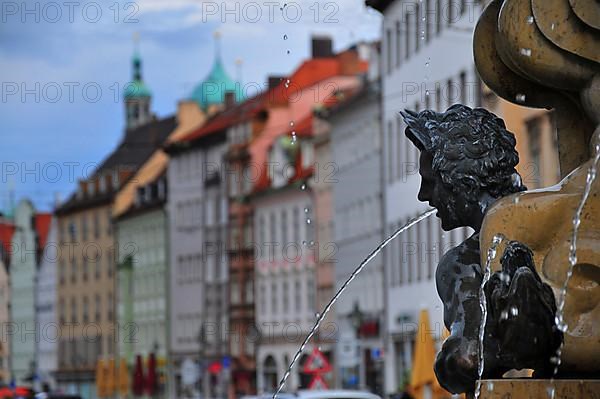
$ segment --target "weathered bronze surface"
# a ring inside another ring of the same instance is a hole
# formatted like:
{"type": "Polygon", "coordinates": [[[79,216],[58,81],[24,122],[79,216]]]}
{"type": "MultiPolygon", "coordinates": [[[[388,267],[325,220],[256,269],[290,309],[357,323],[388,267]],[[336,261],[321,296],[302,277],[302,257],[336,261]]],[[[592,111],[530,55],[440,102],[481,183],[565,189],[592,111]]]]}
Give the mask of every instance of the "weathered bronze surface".
{"type": "MultiPolygon", "coordinates": [[[[550,285],[557,296],[563,286],[569,265],[569,250],[573,225],[572,219],[580,202],[585,184],[590,160],[577,169],[556,186],[545,189],[521,193],[500,199],[488,210],[482,226],[480,238],[483,250],[488,247],[494,235],[501,233],[511,240],[515,240],[525,244],[532,250],[536,268],[543,281],[550,285]]],[[[591,194],[583,210],[577,243],[577,255],[578,261],[567,289],[565,312],[565,321],[569,327],[564,335],[564,347],[562,351],[562,362],[559,371],[566,374],[600,375],[600,178],[593,183],[591,194]]],[[[500,270],[501,266],[498,259],[492,262],[492,270],[500,270]]],[[[480,261],[484,261],[484,250],[480,261]]],[[[502,243],[498,250],[503,252],[502,243]]]]}
{"type": "MultiPolygon", "coordinates": [[[[495,0],[486,8],[477,25],[474,37],[474,54],[477,67],[482,79],[499,95],[509,101],[539,108],[552,108],[556,109],[560,164],[563,181],[555,187],[523,193],[499,199],[486,214],[481,232],[481,262],[485,261],[485,254],[494,235],[501,233],[509,239],[523,243],[532,250],[535,267],[542,280],[551,286],[556,295],[562,287],[567,274],[573,216],[581,199],[590,162],[591,149],[590,140],[594,131],[600,134],[600,34],[600,5],[597,1],[573,0],[495,0]]],[[[585,207],[578,237],[578,262],[567,290],[565,318],[569,327],[565,335],[560,372],[570,374],[600,373],[600,269],[600,183],[597,179],[585,207]]],[[[493,263],[494,270],[500,270],[501,266],[498,259],[493,263]]]]}
{"type": "Polygon", "coordinates": [[[559,152],[561,176],[565,176],[589,158],[588,142],[596,126],[600,121],[600,92],[597,81],[600,77],[600,49],[599,31],[589,21],[600,13],[598,4],[594,1],[556,0],[494,0],[487,6],[479,20],[474,33],[474,57],[479,74],[484,82],[501,97],[508,101],[530,107],[556,109],[559,152]],[[586,15],[585,19],[579,18],[579,14],[586,15]]]}

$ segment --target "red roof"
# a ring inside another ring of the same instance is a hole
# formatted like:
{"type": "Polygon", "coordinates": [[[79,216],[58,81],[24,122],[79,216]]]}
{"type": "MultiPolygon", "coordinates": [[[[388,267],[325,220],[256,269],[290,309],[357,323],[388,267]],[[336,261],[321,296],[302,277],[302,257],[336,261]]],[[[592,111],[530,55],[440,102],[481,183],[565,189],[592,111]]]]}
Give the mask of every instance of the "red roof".
{"type": "Polygon", "coordinates": [[[297,97],[300,91],[332,77],[343,75],[351,76],[368,71],[368,63],[359,59],[356,53],[349,51],[344,51],[334,57],[326,58],[310,59],[302,63],[289,79],[290,83],[287,86],[285,78],[276,86],[228,109],[215,115],[201,127],[180,138],[177,142],[189,142],[208,135],[225,129],[236,124],[249,120],[261,111],[273,106],[284,106],[297,97]]]}
{"type": "Polygon", "coordinates": [[[249,99],[213,116],[203,126],[174,141],[177,142],[190,142],[207,135],[218,132],[236,124],[246,121],[250,119],[264,109],[267,97],[270,92],[263,92],[249,99]]]}
{"type": "Polygon", "coordinates": [[[0,223],[0,241],[3,247],[4,253],[10,255],[12,235],[13,235],[15,228],[14,224],[13,224],[7,220],[2,220],[0,223]]]}
{"type": "Polygon", "coordinates": [[[52,215],[51,213],[37,213],[35,216],[35,228],[38,235],[38,248],[41,249],[45,248],[47,238],[50,226],[52,215]]]}

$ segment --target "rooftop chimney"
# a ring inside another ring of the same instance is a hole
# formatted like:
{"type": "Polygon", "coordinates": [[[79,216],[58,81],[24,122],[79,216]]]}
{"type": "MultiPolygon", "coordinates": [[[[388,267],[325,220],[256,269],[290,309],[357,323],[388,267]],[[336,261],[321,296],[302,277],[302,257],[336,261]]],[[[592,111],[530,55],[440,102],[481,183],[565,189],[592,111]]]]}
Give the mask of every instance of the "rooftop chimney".
{"type": "Polygon", "coordinates": [[[268,89],[270,89],[274,88],[280,84],[283,79],[285,79],[285,77],[283,76],[278,76],[270,75],[272,76],[268,76],[268,89]]]}
{"type": "Polygon", "coordinates": [[[325,58],[333,56],[333,43],[331,37],[327,36],[312,36],[312,58],[325,58]]]}
{"type": "Polygon", "coordinates": [[[224,102],[225,104],[225,108],[228,109],[234,106],[236,102],[235,96],[235,92],[233,91],[226,91],[225,94],[224,102]]]}

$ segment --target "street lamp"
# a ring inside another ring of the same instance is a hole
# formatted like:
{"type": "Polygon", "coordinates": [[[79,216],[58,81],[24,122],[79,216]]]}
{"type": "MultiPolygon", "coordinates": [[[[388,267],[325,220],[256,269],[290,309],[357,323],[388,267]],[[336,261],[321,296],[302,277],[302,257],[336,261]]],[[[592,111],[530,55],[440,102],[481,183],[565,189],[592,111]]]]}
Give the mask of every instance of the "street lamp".
{"type": "Polygon", "coordinates": [[[365,386],[365,370],[364,366],[363,357],[364,357],[362,344],[360,336],[361,336],[360,330],[362,326],[364,318],[364,313],[360,309],[358,301],[354,301],[353,309],[347,316],[351,324],[355,331],[356,335],[356,339],[358,355],[359,375],[359,388],[364,390],[365,386]]]}

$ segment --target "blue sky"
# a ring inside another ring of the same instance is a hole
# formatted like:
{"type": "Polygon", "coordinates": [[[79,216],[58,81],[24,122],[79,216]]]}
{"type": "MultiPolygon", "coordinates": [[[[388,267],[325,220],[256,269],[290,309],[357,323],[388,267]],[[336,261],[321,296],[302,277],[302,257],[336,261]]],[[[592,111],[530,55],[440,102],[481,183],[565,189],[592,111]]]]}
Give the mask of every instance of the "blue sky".
{"type": "Polygon", "coordinates": [[[244,1],[140,0],[136,2],[107,0],[61,2],[29,0],[25,2],[2,1],[0,13],[0,102],[0,209],[6,209],[10,190],[14,190],[15,198],[30,197],[41,210],[49,210],[56,195],[64,199],[75,187],[77,178],[84,176],[116,146],[123,132],[124,112],[120,92],[131,77],[132,36],[139,32],[144,79],[153,92],[153,110],[161,117],[175,112],[177,101],[188,96],[194,86],[208,74],[214,57],[213,33],[217,30],[222,33],[221,46],[222,59],[230,75],[237,77],[235,59],[243,59],[242,81],[264,85],[268,74],[287,74],[309,55],[309,41],[311,33],[332,35],[336,51],[360,40],[373,40],[379,37],[380,17],[376,12],[365,8],[363,0],[343,0],[329,1],[301,0],[290,2],[283,12],[279,8],[284,2],[270,1],[244,1]]]}

